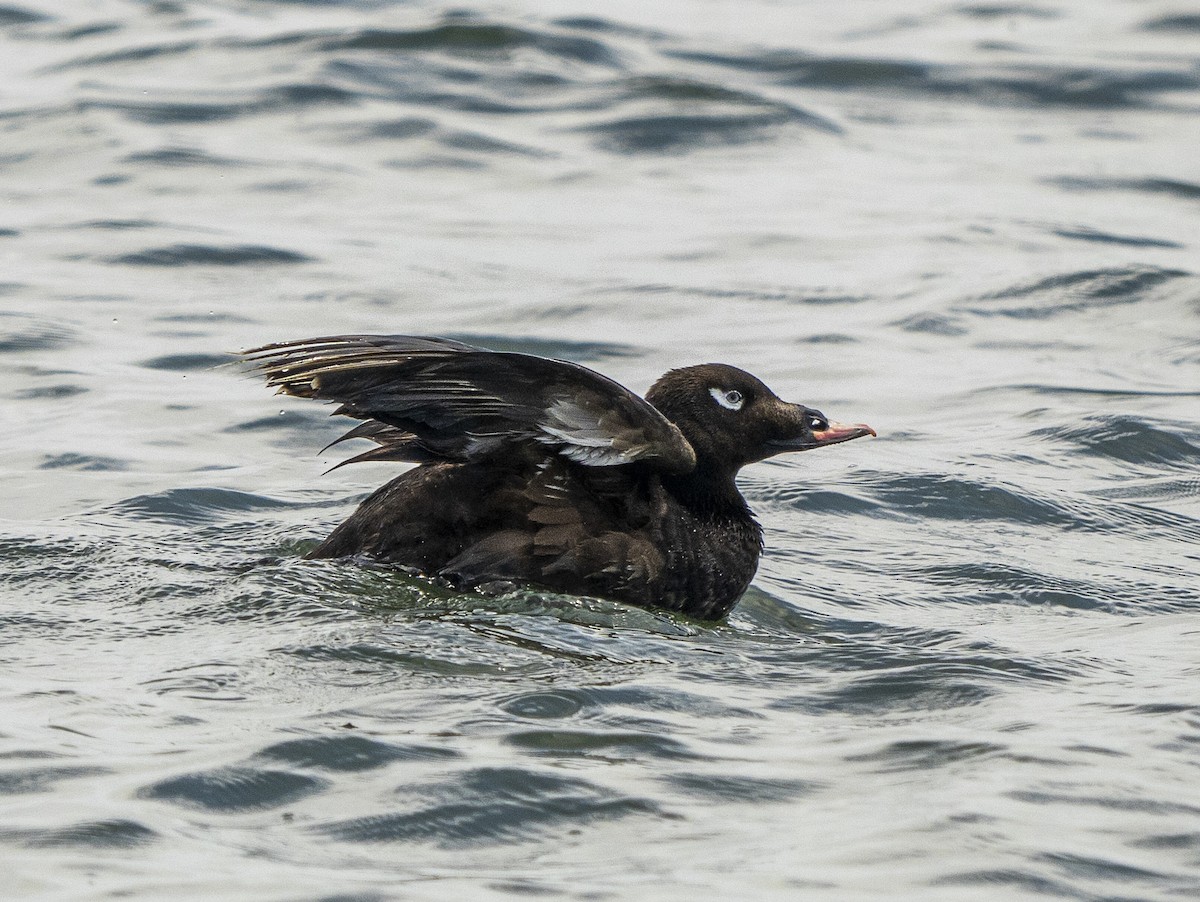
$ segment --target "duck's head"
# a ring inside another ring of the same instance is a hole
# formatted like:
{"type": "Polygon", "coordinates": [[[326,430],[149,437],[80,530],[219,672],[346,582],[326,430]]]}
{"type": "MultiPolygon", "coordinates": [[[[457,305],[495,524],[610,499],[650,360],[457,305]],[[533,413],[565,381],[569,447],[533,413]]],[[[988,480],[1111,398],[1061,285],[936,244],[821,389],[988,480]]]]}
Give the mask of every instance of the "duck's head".
{"type": "Polygon", "coordinates": [[[782,400],[759,379],[740,369],[725,364],[704,364],[672,370],[660,378],[646,394],[646,400],[676,425],[695,450],[699,468],[736,473],[740,467],[784,452],[809,450],[877,433],[865,424],[847,425],[831,421],[816,409],[782,400]]]}

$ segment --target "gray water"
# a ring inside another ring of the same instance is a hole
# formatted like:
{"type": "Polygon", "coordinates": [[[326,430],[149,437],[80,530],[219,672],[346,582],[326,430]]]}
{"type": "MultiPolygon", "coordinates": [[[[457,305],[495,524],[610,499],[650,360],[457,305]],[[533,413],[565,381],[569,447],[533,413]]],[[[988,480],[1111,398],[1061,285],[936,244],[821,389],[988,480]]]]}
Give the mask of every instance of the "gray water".
{"type": "Polygon", "coordinates": [[[3,0],[0,28],[0,896],[24,899],[342,900],[605,899],[1175,900],[1200,898],[1200,19],[1186,2],[802,2],[508,3],[3,0]],[[395,467],[368,463],[322,475],[340,456],[318,450],[348,425],[222,364],[240,347],[336,332],[430,333],[585,362],[641,392],[670,366],[717,360],[749,368],[784,396],[878,429],[880,437],[753,466],[741,481],[767,532],[767,552],[753,588],[725,623],[713,626],[602,601],[538,594],[454,595],[395,573],[301,556],[395,467]]]}

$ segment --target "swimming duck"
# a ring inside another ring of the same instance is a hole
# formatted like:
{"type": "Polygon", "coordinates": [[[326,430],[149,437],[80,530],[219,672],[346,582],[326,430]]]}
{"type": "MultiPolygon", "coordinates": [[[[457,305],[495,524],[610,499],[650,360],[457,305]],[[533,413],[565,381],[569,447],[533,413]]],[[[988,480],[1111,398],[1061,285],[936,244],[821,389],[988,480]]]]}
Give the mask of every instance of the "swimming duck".
{"type": "Polygon", "coordinates": [[[334,412],[363,421],[332,444],[359,437],[374,441],[375,447],[345,461],[401,461],[419,464],[374,492],[307,557],[363,556],[447,579],[463,589],[502,580],[676,611],[704,620],[725,617],[750,584],[762,550],[762,532],[734,481],[739,468],[783,452],[805,451],[876,434],[870,426],[833,423],[818,410],[783,401],[755,376],[726,364],[705,364],[670,370],[641,398],[618,383],[579,364],[519,353],[495,352],[448,339],[405,336],[344,335],[265,345],[242,354],[280,393],[340,403],[334,412]]]}

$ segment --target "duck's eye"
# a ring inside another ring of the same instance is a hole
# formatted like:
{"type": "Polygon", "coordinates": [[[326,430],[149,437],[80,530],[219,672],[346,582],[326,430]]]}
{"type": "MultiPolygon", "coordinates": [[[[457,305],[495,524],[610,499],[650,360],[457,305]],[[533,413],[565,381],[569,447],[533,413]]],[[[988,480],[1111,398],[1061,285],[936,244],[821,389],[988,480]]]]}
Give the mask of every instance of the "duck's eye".
{"type": "Polygon", "coordinates": [[[828,422],[824,419],[818,416],[810,415],[808,419],[808,426],[812,432],[820,432],[828,429],[828,422]]]}
{"type": "Polygon", "coordinates": [[[725,390],[717,388],[711,388],[710,393],[716,402],[724,408],[737,411],[742,408],[744,401],[743,395],[738,390],[725,390]]]}

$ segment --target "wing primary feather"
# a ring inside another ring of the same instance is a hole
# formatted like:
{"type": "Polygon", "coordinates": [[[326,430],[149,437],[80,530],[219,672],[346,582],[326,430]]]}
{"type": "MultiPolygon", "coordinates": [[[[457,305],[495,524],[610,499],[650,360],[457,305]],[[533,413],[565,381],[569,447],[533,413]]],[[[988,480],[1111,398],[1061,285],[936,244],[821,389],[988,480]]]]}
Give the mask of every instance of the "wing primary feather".
{"type": "Polygon", "coordinates": [[[695,453],[678,429],[649,404],[614,381],[578,364],[511,352],[490,352],[456,340],[405,336],[344,335],[269,344],[243,352],[242,357],[283,394],[339,403],[336,413],[365,421],[326,447],[354,438],[368,438],[379,446],[339,464],[367,460],[472,460],[503,452],[506,447],[530,443],[544,446],[579,464],[596,468],[637,462],[669,472],[685,472],[695,466],[695,453]]]}

